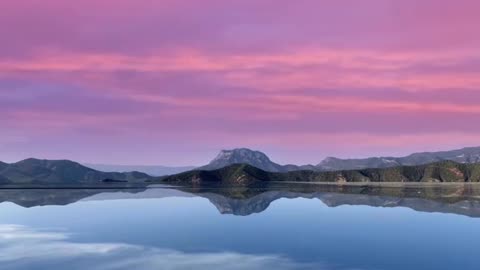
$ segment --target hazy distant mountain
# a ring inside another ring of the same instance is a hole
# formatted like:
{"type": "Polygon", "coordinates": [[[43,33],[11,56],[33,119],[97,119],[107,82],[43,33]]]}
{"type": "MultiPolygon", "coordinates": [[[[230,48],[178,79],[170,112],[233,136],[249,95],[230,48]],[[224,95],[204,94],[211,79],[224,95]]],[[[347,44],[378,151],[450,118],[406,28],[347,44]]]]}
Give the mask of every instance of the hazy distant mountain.
{"type": "Polygon", "coordinates": [[[414,166],[407,166],[387,168],[379,168],[355,170],[349,170],[329,172],[307,171],[295,171],[280,173],[268,172],[246,164],[235,164],[215,170],[208,171],[204,170],[195,170],[164,178],[163,181],[167,183],[182,184],[218,184],[228,186],[245,186],[254,185],[263,182],[331,182],[335,183],[358,182],[457,182],[480,182],[480,164],[462,164],[451,161],[443,161],[430,164],[414,166]]]}
{"type": "Polygon", "coordinates": [[[82,164],[88,167],[99,171],[106,172],[127,172],[136,171],[145,173],[152,176],[160,176],[176,174],[194,169],[195,167],[191,166],[179,167],[155,166],[120,165],[96,164],[90,164],[86,163],[82,164]]]}
{"type": "Polygon", "coordinates": [[[256,151],[245,148],[237,148],[239,149],[227,150],[223,150],[219,153],[215,159],[211,161],[208,165],[199,168],[197,169],[204,170],[213,170],[218,169],[234,164],[247,164],[260,169],[271,172],[285,172],[299,170],[315,170],[315,166],[311,165],[300,166],[294,165],[281,165],[271,161],[267,155],[259,151],[256,151]]]}
{"type": "Polygon", "coordinates": [[[415,153],[405,157],[376,157],[361,159],[340,159],[332,157],[327,158],[317,165],[318,170],[326,171],[345,170],[372,168],[383,168],[401,166],[419,165],[442,161],[448,160],[460,163],[480,163],[480,147],[471,147],[456,150],[448,151],[433,152],[415,153]]]}
{"type": "Polygon", "coordinates": [[[106,180],[125,181],[135,183],[142,183],[153,178],[146,174],[138,172],[120,173],[107,173],[94,170],[78,163],[66,160],[42,160],[30,158],[16,163],[0,165],[0,184],[23,185],[55,185],[59,186],[66,185],[74,185],[99,184],[106,180]]]}

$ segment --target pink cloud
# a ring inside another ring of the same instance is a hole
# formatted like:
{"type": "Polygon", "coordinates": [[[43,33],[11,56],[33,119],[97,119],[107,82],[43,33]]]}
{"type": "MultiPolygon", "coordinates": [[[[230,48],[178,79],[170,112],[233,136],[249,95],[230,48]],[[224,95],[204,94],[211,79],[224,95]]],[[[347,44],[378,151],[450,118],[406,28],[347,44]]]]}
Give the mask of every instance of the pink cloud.
{"type": "MultiPolygon", "coordinates": [[[[5,140],[12,143],[0,157],[26,157],[45,152],[59,158],[62,154],[87,159],[85,148],[114,152],[120,146],[138,155],[144,155],[143,163],[156,163],[149,159],[166,160],[155,153],[164,150],[184,149],[174,157],[180,163],[187,152],[198,151],[198,157],[225,147],[248,146],[269,150],[286,157],[293,152],[306,157],[341,154],[363,155],[429,148],[475,144],[479,128],[474,125],[480,114],[480,39],[478,32],[480,5],[478,1],[405,0],[325,1],[312,0],[286,1],[233,0],[177,1],[86,0],[74,3],[58,0],[33,1],[7,1],[0,2],[0,98],[0,119],[5,140]],[[33,143],[42,139],[44,147],[33,143]]],[[[104,154],[102,162],[116,156],[104,154]]]]}

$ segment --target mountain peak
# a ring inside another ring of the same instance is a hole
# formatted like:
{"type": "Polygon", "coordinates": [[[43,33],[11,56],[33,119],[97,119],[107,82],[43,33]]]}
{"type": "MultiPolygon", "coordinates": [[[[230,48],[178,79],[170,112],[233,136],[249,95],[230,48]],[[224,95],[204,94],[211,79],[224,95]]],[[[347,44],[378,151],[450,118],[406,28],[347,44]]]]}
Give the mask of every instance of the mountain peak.
{"type": "Polygon", "coordinates": [[[320,162],[320,164],[325,163],[332,162],[340,160],[339,158],[328,156],[330,157],[327,157],[320,162]]]}
{"type": "Polygon", "coordinates": [[[271,161],[267,155],[262,152],[245,148],[237,148],[235,149],[227,150],[223,150],[207,165],[201,168],[202,169],[210,170],[222,168],[232,164],[246,164],[268,171],[272,171],[274,172],[282,170],[282,166],[271,161]]]}
{"type": "Polygon", "coordinates": [[[245,148],[235,148],[237,149],[225,150],[221,150],[219,154],[217,156],[212,162],[218,160],[223,160],[227,159],[231,161],[244,159],[255,159],[261,161],[267,162],[271,162],[268,156],[262,152],[245,148]]]}

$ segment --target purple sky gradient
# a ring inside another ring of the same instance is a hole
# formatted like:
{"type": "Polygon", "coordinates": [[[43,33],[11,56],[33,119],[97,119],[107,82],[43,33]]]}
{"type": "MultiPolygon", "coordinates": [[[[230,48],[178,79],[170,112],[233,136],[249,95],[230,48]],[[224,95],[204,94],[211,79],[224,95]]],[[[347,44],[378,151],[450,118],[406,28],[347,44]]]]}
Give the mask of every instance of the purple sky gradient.
{"type": "Polygon", "coordinates": [[[480,2],[475,0],[375,0],[353,1],[302,0],[292,1],[270,0],[212,0],[192,1],[170,0],[86,0],[73,2],[61,0],[4,0],[0,4],[0,160],[12,162],[29,157],[60,159],[64,158],[93,163],[191,165],[200,165],[209,161],[222,148],[246,147],[263,150],[280,163],[319,163],[325,156],[360,157],[376,155],[402,155],[418,151],[439,150],[480,145],[480,26],[480,2]]]}

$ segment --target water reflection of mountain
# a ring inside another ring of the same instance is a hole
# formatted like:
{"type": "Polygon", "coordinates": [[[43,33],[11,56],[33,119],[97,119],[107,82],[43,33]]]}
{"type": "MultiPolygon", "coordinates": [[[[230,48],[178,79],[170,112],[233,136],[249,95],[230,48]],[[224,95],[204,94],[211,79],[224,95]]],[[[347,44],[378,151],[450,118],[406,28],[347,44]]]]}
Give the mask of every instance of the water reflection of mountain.
{"type": "Polygon", "coordinates": [[[346,205],[359,205],[377,207],[405,207],[422,212],[432,212],[458,214],[474,217],[480,217],[480,201],[472,200],[464,200],[456,202],[449,202],[418,198],[405,198],[359,194],[323,193],[315,193],[309,194],[279,191],[267,191],[252,198],[244,199],[233,199],[218,194],[208,193],[199,195],[210,200],[222,214],[229,214],[245,216],[265,211],[270,205],[274,201],[285,198],[292,199],[298,198],[313,199],[318,199],[329,207],[334,207],[346,205]]]}
{"type": "Polygon", "coordinates": [[[207,199],[223,214],[231,214],[241,216],[245,216],[265,211],[273,201],[285,198],[289,199],[302,198],[319,200],[329,207],[335,207],[345,205],[360,205],[376,207],[406,207],[416,211],[458,214],[473,217],[480,217],[480,187],[476,185],[462,185],[419,187],[383,187],[361,186],[329,186],[299,185],[290,186],[263,187],[254,189],[250,188],[165,188],[105,190],[101,189],[68,189],[54,190],[50,189],[34,190],[0,190],[0,202],[11,202],[24,207],[30,207],[50,205],[66,205],[80,201],[127,199],[144,199],[148,198],[155,199],[169,197],[202,197],[207,199]]]}

